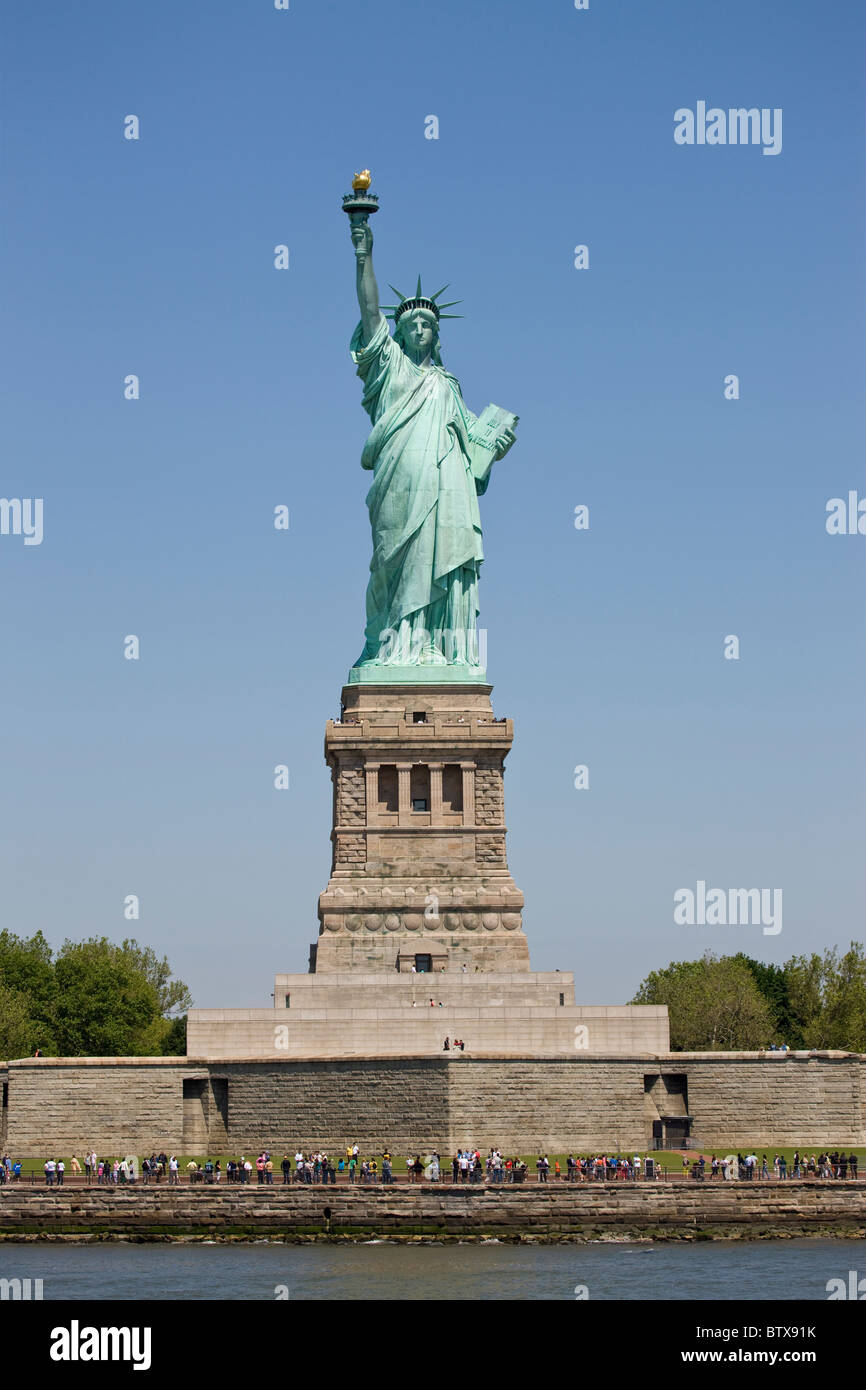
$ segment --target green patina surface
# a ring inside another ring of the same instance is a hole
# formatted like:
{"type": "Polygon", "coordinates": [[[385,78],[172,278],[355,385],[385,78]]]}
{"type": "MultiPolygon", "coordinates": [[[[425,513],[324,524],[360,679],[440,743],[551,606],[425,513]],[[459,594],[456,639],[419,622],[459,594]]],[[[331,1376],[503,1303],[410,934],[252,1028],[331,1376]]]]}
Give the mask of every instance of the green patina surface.
{"type": "Polygon", "coordinates": [[[361,319],[351,340],[351,355],[364,386],[363,405],[373,424],[360,461],[374,476],[366,499],[372,528],[373,552],[366,595],[365,647],[348,676],[351,685],[370,681],[476,683],[484,679],[483,653],[479,649],[477,629],[479,571],[484,555],[478,498],[487,488],[492,463],[503,457],[513,443],[516,417],[492,405],[478,417],[466,407],[458,379],[444,368],[439,349],[440,291],[425,296],[419,279],[414,296],[395,291],[400,302],[392,307],[396,330],[392,336],[380,307],[372,256],[373,237],[366,215],[355,211],[350,219],[357,266],[357,290],[361,319]]]}

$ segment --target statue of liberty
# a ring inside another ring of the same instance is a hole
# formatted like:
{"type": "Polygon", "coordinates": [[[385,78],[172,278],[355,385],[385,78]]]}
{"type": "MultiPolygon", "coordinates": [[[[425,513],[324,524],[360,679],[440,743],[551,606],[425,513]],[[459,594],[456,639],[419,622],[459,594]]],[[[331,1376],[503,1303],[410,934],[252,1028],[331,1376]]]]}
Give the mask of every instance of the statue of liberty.
{"type": "MultiPolygon", "coordinates": [[[[355,250],[360,321],[351,340],[351,354],[364,387],[363,406],[373,423],[360,463],[374,475],[366,500],[372,526],[373,550],[366,599],[365,647],[349,677],[350,682],[376,680],[484,680],[477,644],[478,582],[483,553],[478,497],[486,491],[491,464],[504,456],[514,442],[516,417],[493,405],[477,417],[466,408],[458,380],[443,367],[439,345],[439,321],[448,305],[436,302],[447,286],[428,296],[422,293],[420,276],[414,296],[404,296],[392,286],[399,302],[390,307],[396,328],[392,337],[381,309],[372,258],[373,235],[366,216],[351,216],[351,235],[355,250]]],[[[353,183],[357,192],[369,186],[368,171],[353,183]]]]}

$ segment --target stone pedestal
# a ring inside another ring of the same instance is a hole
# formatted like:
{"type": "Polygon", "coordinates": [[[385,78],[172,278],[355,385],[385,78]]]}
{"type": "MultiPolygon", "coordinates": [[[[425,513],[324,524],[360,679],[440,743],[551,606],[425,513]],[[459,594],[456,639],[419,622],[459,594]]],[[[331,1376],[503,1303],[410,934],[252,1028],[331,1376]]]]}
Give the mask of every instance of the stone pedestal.
{"type": "Polygon", "coordinates": [[[503,773],[514,735],[511,720],[494,718],[488,684],[375,683],[367,678],[344,687],[341,719],[327,722],[324,750],[334,783],[331,876],[319,902],[320,933],[306,975],[277,974],[271,1009],[190,1010],[187,1033],[190,1056],[239,1060],[272,1059],[295,1067],[302,1059],[363,1058],[376,1085],[388,1058],[474,1058],[660,1055],[670,1048],[665,1006],[576,1006],[571,972],[532,973],[522,921],[523,900],[507,865],[503,773]]]}
{"type": "Polygon", "coordinates": [[[503,766],[513,740],[512,721],[493,717],[489,686],[431,684],[427,685],[347,685],[342,692],[342,720],[327,722],[324,751],[334,782],[331,879],[319,900],[320,936],[311,953],[310,970],[316,972],[506,972],[529,971],[529,951],[522,925],[523,898],[507,869],[503,766]]]}

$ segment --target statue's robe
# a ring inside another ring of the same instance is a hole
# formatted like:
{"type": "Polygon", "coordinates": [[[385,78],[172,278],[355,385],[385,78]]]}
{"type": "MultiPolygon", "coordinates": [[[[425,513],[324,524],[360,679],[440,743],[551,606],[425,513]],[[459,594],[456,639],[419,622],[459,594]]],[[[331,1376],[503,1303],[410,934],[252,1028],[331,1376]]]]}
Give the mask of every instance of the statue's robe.
{"type": "Polygon", "coordinates": [[[466,407],[456,378],[440,366],[417,367],[390,334],[383,315],[368,345],[363,345],[360,323],[351,341],[351,354],[364,385],[363,404],[373,423],[360,462],[375,475],[366,499],[372,528],[373,550],[366,600],[366,646],[358,663],[422,664],[461,661],[477,664],[475,640],[478,605],[478,574],[483,555],[478,496],[487,486],[475,480],[469,461],[469,431],[476,418],[466,407]]]}

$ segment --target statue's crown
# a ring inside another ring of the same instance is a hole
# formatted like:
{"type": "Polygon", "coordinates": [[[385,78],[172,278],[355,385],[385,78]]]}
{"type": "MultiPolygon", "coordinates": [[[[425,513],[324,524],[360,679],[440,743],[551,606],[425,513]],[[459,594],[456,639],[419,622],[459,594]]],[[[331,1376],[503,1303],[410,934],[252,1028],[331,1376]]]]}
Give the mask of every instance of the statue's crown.
{"type": "Polygon", "coordinates": [[[461,301],[453,301],[437,305],[437,298],[449,287],[447,284],[431,296],[425,296],[422,291],[421,278],[419,274],[415,295],[406,297],[393,285],[389,286],[400,302],[396,305],[382,306],[388,317],[392,318],[396,324],[404,313],[418,309],[424,309],[433,313],[438,323],[441,318],[458,318],[462,316],[443,313],[442,310],[452,307],[461,301]]]}

